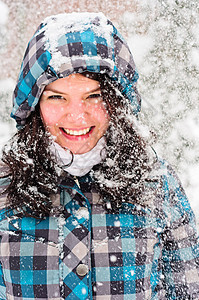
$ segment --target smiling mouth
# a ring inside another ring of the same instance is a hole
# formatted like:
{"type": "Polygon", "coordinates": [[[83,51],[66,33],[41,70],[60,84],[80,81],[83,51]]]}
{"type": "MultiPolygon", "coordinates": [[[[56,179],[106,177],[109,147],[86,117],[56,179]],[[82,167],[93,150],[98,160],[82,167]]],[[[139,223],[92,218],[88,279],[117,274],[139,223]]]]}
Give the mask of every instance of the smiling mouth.
{"type": "Polygon", "coordinates": [[[61,128],[63,132],[67,134],[67,135],[74,136],[82,136],[87,134],[91,132],[91,130],[95,127],[93,126],[83,129],[79,130],[74,130],[63,128],[61,128]]]}

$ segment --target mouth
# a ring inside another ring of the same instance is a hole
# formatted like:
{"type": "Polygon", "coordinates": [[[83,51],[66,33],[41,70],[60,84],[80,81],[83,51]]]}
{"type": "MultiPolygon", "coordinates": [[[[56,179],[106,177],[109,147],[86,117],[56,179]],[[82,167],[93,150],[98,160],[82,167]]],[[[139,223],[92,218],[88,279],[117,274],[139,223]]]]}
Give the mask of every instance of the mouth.
{"type": "Polygon", "coordinates": [[[60,128],[61,131],[64,135],[65,136],[69,138],[84,138],[89,137],[89,136],[92,132],[94,130],[95,126],[92,126],[90,127],[78,130],[76,128],[76,130],[64,128],[60,128]]]}

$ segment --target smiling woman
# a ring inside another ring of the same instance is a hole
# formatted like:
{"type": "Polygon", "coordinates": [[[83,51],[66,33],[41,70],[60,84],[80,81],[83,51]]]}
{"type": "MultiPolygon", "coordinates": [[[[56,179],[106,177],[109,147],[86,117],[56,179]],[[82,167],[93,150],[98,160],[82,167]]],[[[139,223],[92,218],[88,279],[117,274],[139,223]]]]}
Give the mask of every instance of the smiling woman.
{"type": "Polygon", "coordinates": [[[199,248],[194,216],[179,180],[170,166],[157,156],[141,135],[138,117],[141,106],[141,99],[136,87],[138,75],[131,53],[126,42],[111,22],[101,13],[73,13],[49,17],[44,20],[29,43],[23,61],[14,94],[12,116],[16,120],[19,131],[4,148],[0,182],[1,200],[0,219],[0,299],[32,300],[37,299],[53,299],[96,300],[103,299],[182,300],[199,298],[199,248]]]}
{"type": "Polygon", "coordinates": [[[108,125],[108,115],[104,106],[101,93],[99,82],[89,78],[80,74],[72,74],[65,78],[59,79],[46,86],[46,87],[41,97],[40,104],[40,108],[42,119],[48,130],[52,135],[57,143],[61,146],[70,149],[75,154],[82,154],[91,150],[97,143],[99,139],[103,136],[107,129],[108,125]]]}

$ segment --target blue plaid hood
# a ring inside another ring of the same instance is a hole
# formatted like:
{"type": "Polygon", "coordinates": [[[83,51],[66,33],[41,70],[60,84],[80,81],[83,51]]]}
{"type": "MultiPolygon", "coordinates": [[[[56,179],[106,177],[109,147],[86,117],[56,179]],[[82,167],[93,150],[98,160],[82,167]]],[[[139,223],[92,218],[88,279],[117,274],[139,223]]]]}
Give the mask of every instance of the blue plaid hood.
{"type": "Polygon", "coordinates": [[[133,57],[125,40],[110,21],[101,13],[73,13],[71,14],[61,14],[49,17],[44,20],[28,44],[23,60],[16,87],[14,91],[13,100],[13,109],[11,115],[16,121],[18,126],[22,126],[26,123],[26,119],[35,108],[46,85],[60,78],[65,77],[73,73],[81,73],[86,71],[105,74],[117,84],[118,88],[125,97],[131,102],[135,115],[140,111],[141,100],[136,88],[136,84],[138,77],[134,62],[133,57]]]}

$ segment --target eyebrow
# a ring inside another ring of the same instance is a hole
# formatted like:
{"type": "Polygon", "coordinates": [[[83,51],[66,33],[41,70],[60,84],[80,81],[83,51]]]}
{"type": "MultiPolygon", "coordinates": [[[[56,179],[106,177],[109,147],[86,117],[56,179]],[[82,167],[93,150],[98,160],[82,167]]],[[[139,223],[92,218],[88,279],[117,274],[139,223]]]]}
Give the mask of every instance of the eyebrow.
{"type": "MultiPolygon", "coordinates": [[[[45,89],[44,91],[48,91],[58,94],[66,94],[67,96],[67,93],[61,92],[55,89],[51,88],[47,89],[49,88],[45,89]]],[[[85,93],[86,94],[87,93],[91,93],[101,90],[101,89],[102,88],[98,87],[85,93]]]]}

